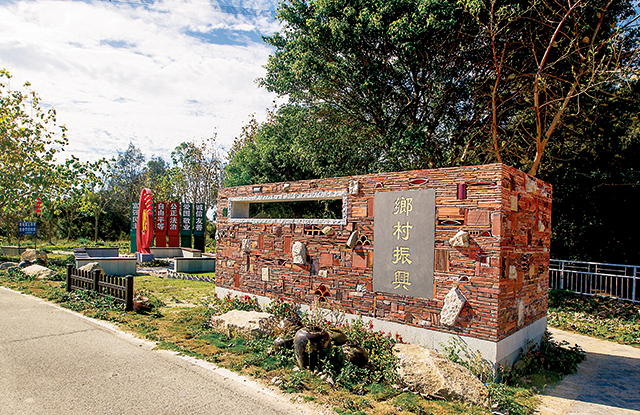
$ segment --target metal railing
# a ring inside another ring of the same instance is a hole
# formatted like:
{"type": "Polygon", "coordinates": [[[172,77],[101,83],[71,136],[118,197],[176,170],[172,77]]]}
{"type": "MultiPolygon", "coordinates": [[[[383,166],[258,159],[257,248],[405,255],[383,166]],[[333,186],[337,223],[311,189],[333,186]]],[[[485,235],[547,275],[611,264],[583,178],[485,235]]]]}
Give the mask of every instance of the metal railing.
{"type": "Polygon", "coordinates": [[[563,289],[586,295],[602,296],[640,302],[640,266],[559,260],[551,259],[549,273],[549,288],[563,289]]]}

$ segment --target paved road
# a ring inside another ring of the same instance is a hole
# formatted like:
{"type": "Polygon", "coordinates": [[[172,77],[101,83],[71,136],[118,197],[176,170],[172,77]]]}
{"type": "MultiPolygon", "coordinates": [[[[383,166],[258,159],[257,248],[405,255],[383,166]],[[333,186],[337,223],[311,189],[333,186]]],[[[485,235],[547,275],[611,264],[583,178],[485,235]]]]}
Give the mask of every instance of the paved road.
{"type": "Polygon", "coordinates": [[[587,359],[581,363],[577,372],[566,377],[545,395],[538,412],[543,415],[640,415],[640,349],[569,332],[550,328],[555,340],[565,340],[572,344],[579,344],[587,352],[587,359]]]}
{"type": "Polygon", "coordinates": [[[185,359],[168,352],[152,350],[153,344],[132,337],[98,322],[79,316],[38,299],[20,294],[0,287],[0,415],[35,414],[57,415],[94,414],[181,414],[252,414],[311,414],[313,409],[292,404],[278,394],[225,370],[194,359],[185,359]]]}

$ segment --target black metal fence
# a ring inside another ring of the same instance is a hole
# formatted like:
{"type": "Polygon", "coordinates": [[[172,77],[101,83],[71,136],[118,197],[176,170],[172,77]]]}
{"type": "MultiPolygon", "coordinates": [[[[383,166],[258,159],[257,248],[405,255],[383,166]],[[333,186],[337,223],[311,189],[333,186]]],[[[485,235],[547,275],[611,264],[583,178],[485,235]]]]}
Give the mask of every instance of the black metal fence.
{"type": "Polygon", "coordinates": [[[72,264],[67,264],[67,273],[66,286],[67,292],[71,292],[73,289],[89,291],[93,291],[102,296],[111,296],[117,301],[124,303],[126,311],[133,311],[133,281],[134,277],[130,275],[124,277],[120,276],[105,275],[99,269],[91,272],[76,269],[72,264]]]}

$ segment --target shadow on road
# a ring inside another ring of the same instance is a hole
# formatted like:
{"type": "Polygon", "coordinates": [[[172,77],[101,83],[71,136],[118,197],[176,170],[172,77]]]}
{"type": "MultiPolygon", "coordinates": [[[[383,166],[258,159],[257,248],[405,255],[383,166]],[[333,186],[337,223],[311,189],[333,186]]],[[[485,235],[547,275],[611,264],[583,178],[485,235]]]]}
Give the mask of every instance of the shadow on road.
{"type": "Polygon", "coordinates": [[[579,366],[578,371],[562,380],[556,387],[549,391],[548,396],[624,409],[640,411],[640,358],[636,358],[624,356],[587,352],[587,359],[579,366]]]}

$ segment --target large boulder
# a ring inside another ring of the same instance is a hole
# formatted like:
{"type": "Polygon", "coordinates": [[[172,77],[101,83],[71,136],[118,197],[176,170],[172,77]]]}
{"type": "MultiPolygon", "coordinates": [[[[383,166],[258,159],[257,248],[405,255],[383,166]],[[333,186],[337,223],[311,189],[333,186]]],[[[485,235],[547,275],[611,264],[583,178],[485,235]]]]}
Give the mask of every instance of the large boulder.
{"type": "Polygon", "coordinates": [[[90,262],[78,268],[78,270],[90,272],[90,273],[96,270],[98,270],[103,274],[105,274],[98,262],[90,262]]]}
{"type": "Polygon", "coordinates": [[[252,311],[232,310],[222,315],[212,317],[210,322],[215,331],[226,335],[229,337],[240,337],[248,339],[264,336],[274,329],[277,322],[276,318],[271,314],[262,312],[252,311]]]}
{"type": "Polygon", "coordinates": [[[440,397],[452,401],[462,401],[482,406],[488,406],[489,396],[486,386],[475,376],[469,370],[430,350],[421,346],[408,344],[396,344],[393,350],[394,354],[398,359],[398,374],[402,383],[408,387],[424,395],[440,397]]]}
{"type": "Polygon", "coordinates": [[[34,276],[39,279],[43,279],[52,277],[56,275],[57,273],[51,269],[35,264],[29,266],[22,269],[22,272],[30,276],[34,276]]]}
{"type": "Polygon", "coordinates": [[[27,261],[33,263],[37,262],[43,265],[46,265],[48,261],[48,258],[46,253],[42,251],[37,251],[33,249],[27,249],[22,253],[20,258],[20,262],[27,261]]]}

